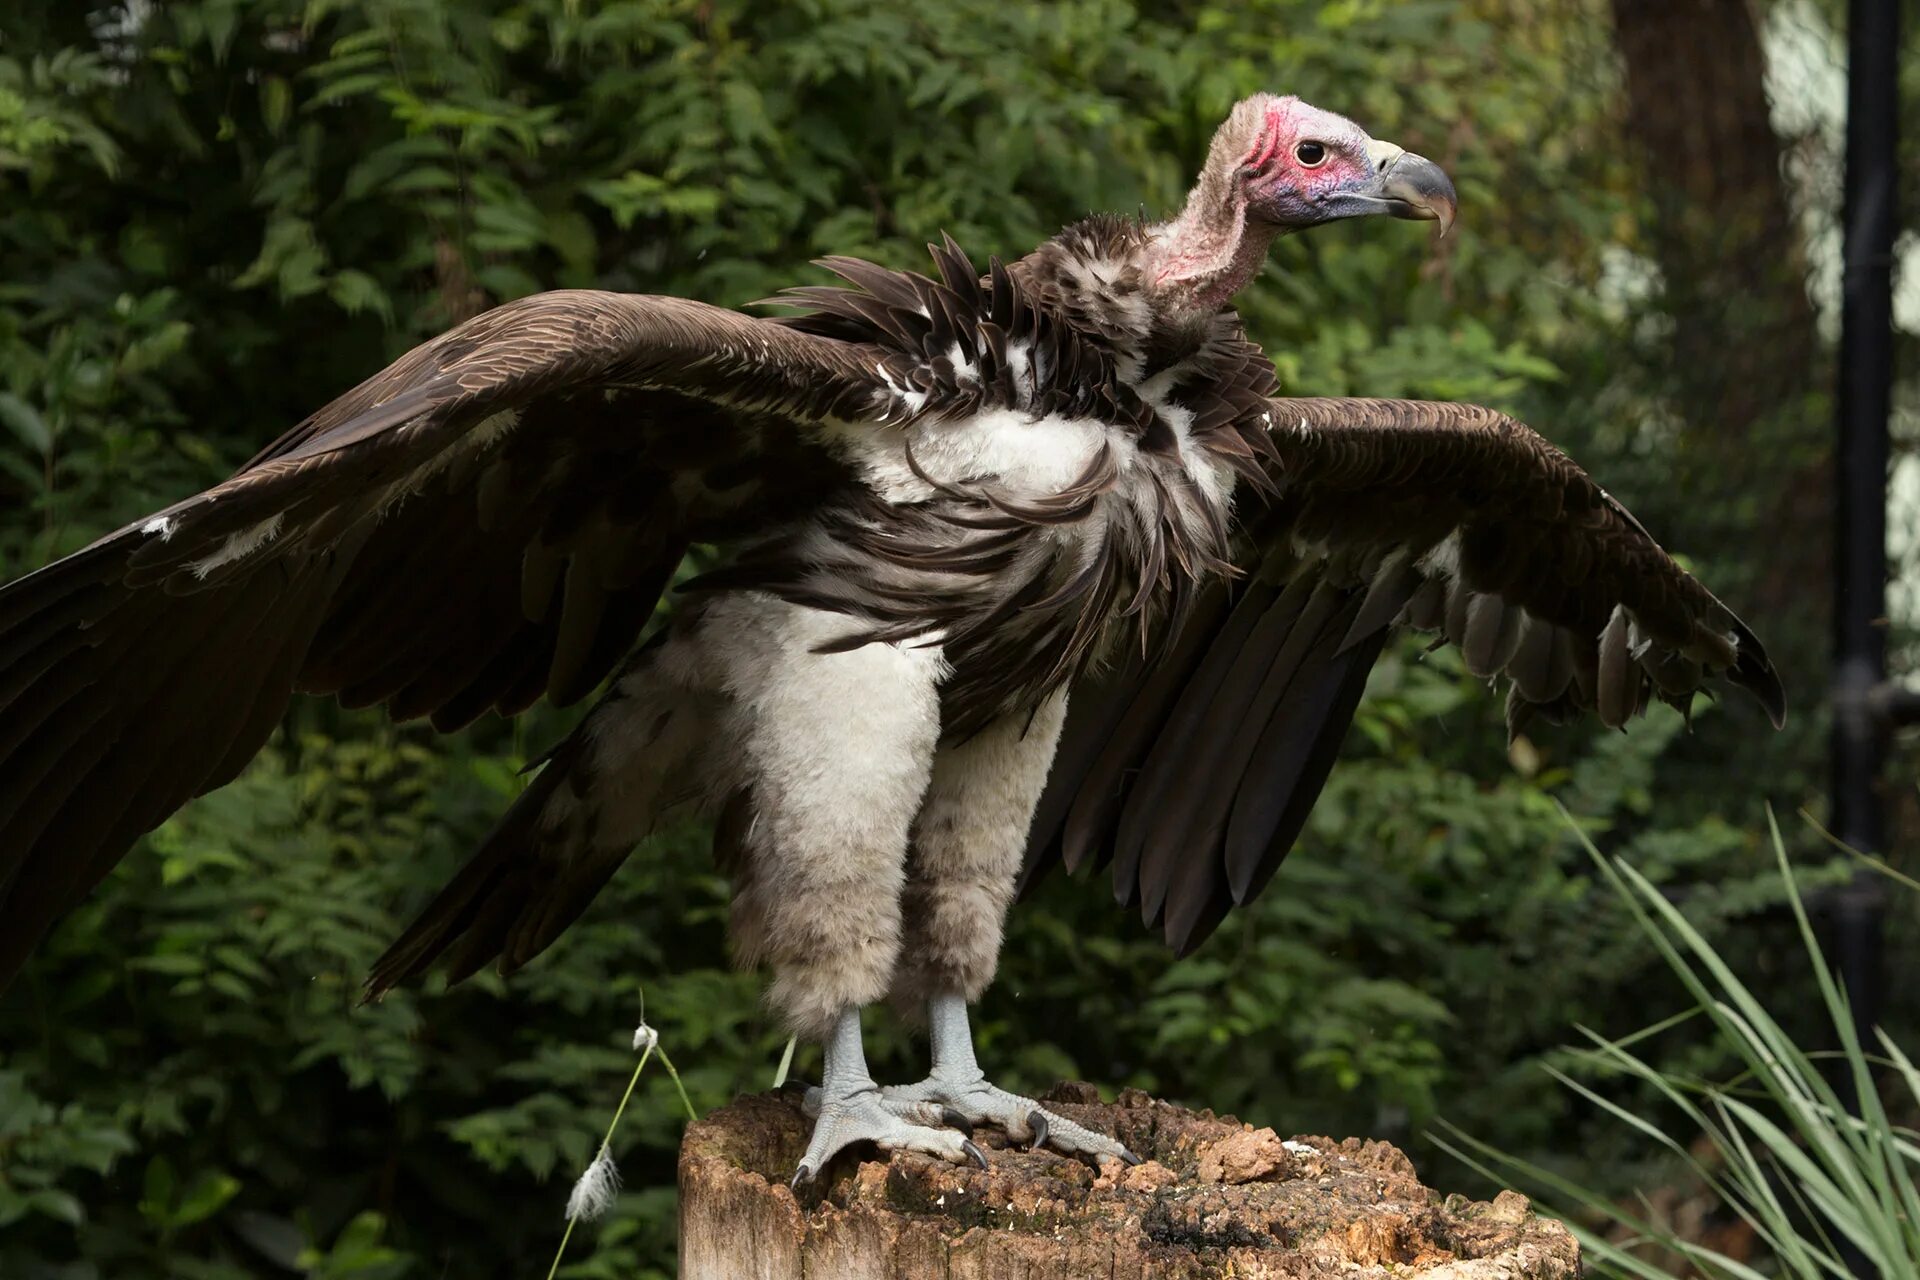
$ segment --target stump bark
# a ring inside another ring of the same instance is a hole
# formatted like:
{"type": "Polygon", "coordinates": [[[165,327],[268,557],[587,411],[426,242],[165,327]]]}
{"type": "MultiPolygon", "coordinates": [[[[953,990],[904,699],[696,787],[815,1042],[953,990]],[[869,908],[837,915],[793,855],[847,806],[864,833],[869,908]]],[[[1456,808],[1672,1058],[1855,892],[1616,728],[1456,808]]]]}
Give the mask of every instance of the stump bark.
{"type": "Polygon", "coordinates": [[[809,1126],[794,1100],[778,1093],[744,1098],[688,1128],[679,1165],[681,1280],[1221,1280],[1309,1280],[1338,1276],[1343,1280],[1569,1280],[1582,1274],[1577,1243],[1561,1223],[1534,1215],[1525,1197],[1506,1191],[1489,1204],[1438,1194],[1421,1184],[1408,1157],[1387,1143],[1308,1137],[1283,1142],[1273,1131],[1170,1105],[1133,1090],[1104,1105],[1090,1085],[1062,1085],[1042,1100],[1058,1113],[1119,1138],[1146,1161],[1131,1170],[1111,1161],[1101,1170],[1052,1153],[1009,1149],[994,1131],[975,1134],[991,1166],[983,1171],[909,1154],[879,1159],[871,1149],[845,1152],[798,1198],[785,1184],[805,1148],[809,1126]]]}

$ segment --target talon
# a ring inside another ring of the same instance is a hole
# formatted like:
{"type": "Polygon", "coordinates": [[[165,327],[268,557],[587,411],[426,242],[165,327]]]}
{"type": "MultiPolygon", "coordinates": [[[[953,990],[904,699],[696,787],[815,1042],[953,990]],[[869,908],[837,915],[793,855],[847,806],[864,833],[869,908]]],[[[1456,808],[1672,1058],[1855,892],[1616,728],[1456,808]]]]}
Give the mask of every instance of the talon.
{"type": "Polygon", "coordinates": [[[959,1131],[970,1138],[974,1132],[974,1126],[971,1120],[960,1112],[950,1107],[941,1107],[941,1119],[943,1124],[948,1127],[959,1131]]]}
{"type": "Polygon", "coordinates": [[[817,1086],[801,1077],[790,1076],[780,1085],[780,1092],[787,1093],[804,1094],[817,1086]]]}
{"type": "Polygon", "coordinates": [[[977,1147],[952,1129],[939,1128],[944,1111],[974,1115],[973,1109],[923,1087],[883,1091],[869,1076],[859,1044],[858,1012],[848,1008],[837,1017],[828,1043],[824,1089],[806,1088],[801,1111],[814,1119],[812,1132],[790,1186],[797,1189],[808,1182],[820,1183],[838,1153],[865,1142],[888,1154],[914,1152],[955,1163],[973,1162],[986,1169],[987,1161],[977,1147]]]}
{"type": "Polygon", "coordinates": [[[811,1182],[814,1176],[813,1171],[807,1164],[803,1163],[798,1166],[789,1183],[789,1189],[797,1193],[801,1188],[811,1182]]]}
{"type": "Polygon", "coordinates": [[[1036,1109],[1029,1112],[1027,1120],[1032,1135],[1028,1145],[1028,1150],[1038,1150],[1044,1147],[1049,1135],[1049,1123],[1046,1112],[1036,1109]]]}
{"type": "Polygon", "coordinates": [[[1119,1154],[1119,1158],[1129,1166],[1137,1166],[1143,1163],[1141,1158],[1135,1155],[1127,1148],[1123,1145],[1120,1149],[1119,1154]]]}

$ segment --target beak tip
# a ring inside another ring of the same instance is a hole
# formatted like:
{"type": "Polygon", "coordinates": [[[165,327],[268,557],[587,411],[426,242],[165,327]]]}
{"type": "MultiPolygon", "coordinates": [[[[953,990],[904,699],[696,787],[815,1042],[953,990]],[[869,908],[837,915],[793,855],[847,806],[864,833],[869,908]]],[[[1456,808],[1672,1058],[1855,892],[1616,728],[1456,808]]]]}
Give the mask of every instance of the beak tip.
{"type": "Polygon", "coordinates": [[[1439,225],[1439,237],[1444,239],[1454,224],[1457,211],[1457,195],[1450,179],[1439,166],[1423,157],[1403,152],[1382,175],[1381,194],[1400,203],[1401,212],[1397,216],[1436,221],[1439,225]]]}

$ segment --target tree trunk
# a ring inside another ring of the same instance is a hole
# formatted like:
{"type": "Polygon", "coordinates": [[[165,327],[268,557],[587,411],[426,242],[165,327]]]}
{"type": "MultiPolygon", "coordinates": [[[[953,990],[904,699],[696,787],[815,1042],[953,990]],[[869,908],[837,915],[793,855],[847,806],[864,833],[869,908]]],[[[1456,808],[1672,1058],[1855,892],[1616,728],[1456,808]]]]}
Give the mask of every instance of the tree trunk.
{"type": "Polygon", "coordinates": [[[1058,1155],[1006,1149],[985,1129],[976,1135],[991,1164],[985,1172],[908,1154],[862,1163],[843,1155],[798,1200],[785,1184],[804,1148],[809,1127],[793,1100],[777,1094],[745,1098],[688,1128],[679,1165],[681,1280],[1081,1280],[1211,1280],[1216,1277],[1366,1280],[1571,1280],[1581,1274],[1577,1243],[1561,1223],[1533,1216],[1525,1197],[1506,1191],[1490,1204],[1442,1196],[1422,1185],[1405,1155],[1385,1143],[1312,1137],[1284,1143],[1272,1132],[1124,1092],[1116,1105],[1101,1104],[1090,1085],[1063,1085],[1045,1099],[1063,1115],[1120,1138],[1147,1162],[1129,1170],[1111,1162],[1101,1171],[1058,1155]]]}
{"type": "MultiPolygon", "coordinates": [[[[1821,600],[1830,566],[1830,468],[1825,414],[1809,411],[1809,394],[1826,386],[1813,309],[1806,288],[1807,263],[1783,171],[1783,145],[1773,129],[1764,80],[1766,64],[1752,0],[1611,0],[1615,40],[1625,74],[1625,128],[1637,145],[1654,215],[1645,231],[1662,279],[1661,307],[1673,323],[1657,373],[1683,428],[1675,458],[1675,491],[1689,497],[1677,520],[1661,522],[1666,535],[1700,555],[1742,545],[1764,528],[1773,547],[1750,588],[1724,572],[1715,578],[1727,598],[1742,597],[1752,614],[1825,617],[1821,600]]],[[[1776,656],[1798,670],[1798,650],[1825,638],[1821,630],[1791,637],[1776,656]]]]}
{"type": "Polygon", "coordinates": [[[1658,216],[1648,230],[1664,279],[1666,308],[1674,319],[1673,369],[1691,430],[1743,443],[1758,420],[1807,386],[1815,348],[1814,315],[1805,288],[1806,263],[1782,176],[1782,147],[1772,127],[1764,85],[1765,61],[1749,0],[1612,0],[1616,40],[1624,67],[1628,100],[1627,127],[1643,154],[1643,173],[1658,216]]]}

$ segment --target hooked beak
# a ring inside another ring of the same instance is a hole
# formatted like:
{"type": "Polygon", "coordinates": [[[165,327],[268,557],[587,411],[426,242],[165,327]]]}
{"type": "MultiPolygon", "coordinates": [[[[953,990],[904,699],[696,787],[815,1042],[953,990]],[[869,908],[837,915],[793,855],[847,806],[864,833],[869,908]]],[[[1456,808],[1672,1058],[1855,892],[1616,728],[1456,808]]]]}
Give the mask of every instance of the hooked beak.
{"type": "Polygon", "coordinates": [[[1369,142],[1368,152],[1375,165],[1375,175],[1369,195],[1385,207],[1377,210],[1398,218],[1438,221],[1441,236],[1445,235],[1453,223],[1457,208],[1457,194],[1451,181],[1440,167],[1424,157],[1405,151],[1391,143],[1369,142]]]}

